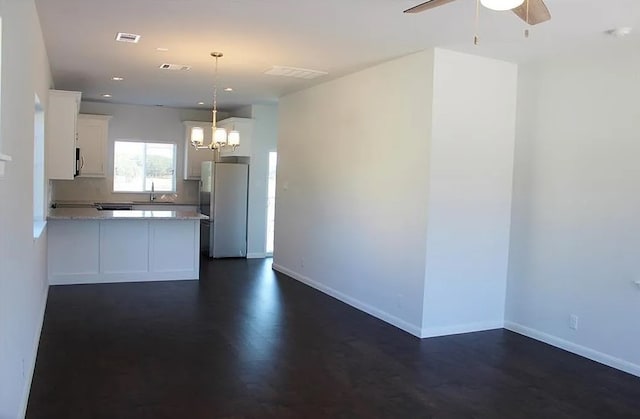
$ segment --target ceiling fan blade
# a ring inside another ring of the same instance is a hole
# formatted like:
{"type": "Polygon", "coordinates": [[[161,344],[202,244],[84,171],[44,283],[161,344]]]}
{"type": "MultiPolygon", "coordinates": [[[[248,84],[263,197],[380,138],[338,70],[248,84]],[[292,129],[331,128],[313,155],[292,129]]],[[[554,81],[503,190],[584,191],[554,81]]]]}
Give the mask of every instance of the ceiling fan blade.
{"type": "Polygon", "coordinates": [[[429,0],[425,2],[410,8],[404,11],[404,13],[417,13],[425,11],[454,1],[455,0],[429,0]]]}
{"type": "Polygon", "coordinates": [[[546,21],[551,19],[551,15],[548,9],[543,0],[526,0],[523,4],[513,9],[513,12],[525,22],[531,25],[535,25],[546,21]],[[528,3],[528,20],[527,17],[527,1],[528,3]]]}

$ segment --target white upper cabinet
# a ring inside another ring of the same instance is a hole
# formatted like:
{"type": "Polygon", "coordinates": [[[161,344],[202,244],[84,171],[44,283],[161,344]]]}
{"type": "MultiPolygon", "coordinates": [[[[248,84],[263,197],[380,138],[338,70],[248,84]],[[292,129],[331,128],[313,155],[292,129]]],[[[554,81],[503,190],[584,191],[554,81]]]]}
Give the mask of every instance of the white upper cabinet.
{"type": "Polygon", "coordinates": [[[228,133],[235,129],[240,133],[240,145],[235,151],[230,147],[223,147],[221,151],[220,155],[224,157],[229,156],[245,156],[249,157],[251,154],[251,146],[254,120],[250,118],[244,118],[232,117],[218,122],[217,126],[226,129],[228,133]]]}
{"type": "Polygon", "coordinates": [[[78,118],[77,130],[78,132],[78,145],[80,153],[80,165],[79,176],[84,177],[106,177],[108,132],[108,124],[112,116],[80,114],[78,118]]]}
{"type": "Polygon", "coordinates": [[[207,145],[211,142],[212,132],[212,122],[192,121],[184,121],[183,123],[185,127],[185,141],[184,145],[185,153],[184,176],[184,180],[200,180],[201,174],[201,163],[205,161],[211,161],[214,157],[213,151],[206,149],[195,149],[191,143],[191,133],[193,128],[202,128],[204,135],[203,145],[207,145]]]}
{"type": "Polygon", "coordinates": [[[77,122],[81,97],[81,92],[50,90],[47,111],[45,116],[46,120],[46,156],[47,178],[52,179],[63,179],[72,180],[76,173],[77,122]]]}

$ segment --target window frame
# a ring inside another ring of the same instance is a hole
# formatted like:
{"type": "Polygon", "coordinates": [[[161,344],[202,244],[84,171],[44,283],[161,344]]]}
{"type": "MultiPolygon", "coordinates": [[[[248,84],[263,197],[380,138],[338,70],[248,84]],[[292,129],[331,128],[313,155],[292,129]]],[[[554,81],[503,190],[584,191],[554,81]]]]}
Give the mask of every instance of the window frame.
{"type": "Polygon", "coordinates": [[[112,152],[113,158],[111,168],[112,172],[111,187],[112,193],[121,194],[144,194],[151,193],[151,190],[133,191],[123,191],[115,189],[116,165],[116,147],[118,143],[130,143],[145,144],[145,152],[144,156],[145,160],[143,165],[144,169],[143,178],[143,185],[146,185],[147,174],[146,171],[146,149],[147,145],[171,145],[173,148],[173,169],[172,190],[168,191],[161,190],[161,191],[156,190],[154,193],[161,194],[173,194],[177,193],[177,183],[178,179],[177,175],[178,153],[178,148],[175,142],[156,140],[122,139],[118,139],[113,142],[112,152]]]}
{"type": "Polygon", "coordinates": [[[3,18],[0,14],[0,180],[5,176],[6,163],[13,161],[11,157],[7,155],[2,153],[2,145],[3,141],[2,130],[2,119],[1,115],[2,105],[3,100],[2,99],[2,61],[3,39],[3,18]]]}
{"type": "Polygon", "coordinates": [[[45,144],[46,140],[45,133],[45,110],[37,94],[34,94],[34,121],[33,126],[34,130],[33,137],[33,183],[32,187],[33,201],[33,239],[39,239],[46,225],[46,219],[47,195],[48,197],[45,161],[45,144]]]}
{"type": "Polygon", "coordinates": [[[2,52],[4,48],[3,39],[3,18],[0,14],[0,165],[3,165],[5,161],[11,161],[10,157],[6,155],[2,154],[2,145],[3,141],[2,130],[2,119],[1,115],[3,99],[2,101],[2,73],[3,75],[2,68],[2,52]]]}

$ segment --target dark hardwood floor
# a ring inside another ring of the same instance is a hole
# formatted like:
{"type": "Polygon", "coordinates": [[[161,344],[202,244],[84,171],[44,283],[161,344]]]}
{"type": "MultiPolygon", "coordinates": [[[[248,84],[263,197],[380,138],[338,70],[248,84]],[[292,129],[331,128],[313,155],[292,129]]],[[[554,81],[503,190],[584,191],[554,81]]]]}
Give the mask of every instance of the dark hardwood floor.
{"type": "Polygon", "coordinates": [[[270,269],[270,260],[226,260],[202,263],[202,281],[113,284],[51,287],[27,414],[27,418],[111,418],[383,418],[640,418],[640,379],[504,330],[420,340],[270,269]]]}

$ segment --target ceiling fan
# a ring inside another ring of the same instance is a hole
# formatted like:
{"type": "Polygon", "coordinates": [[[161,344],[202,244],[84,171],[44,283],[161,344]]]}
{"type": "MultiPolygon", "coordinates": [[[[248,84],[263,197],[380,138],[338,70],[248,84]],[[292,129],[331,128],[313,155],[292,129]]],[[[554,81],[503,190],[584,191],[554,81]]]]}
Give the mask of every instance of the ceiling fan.
{"type": "MultiPolygon", "coordinates": [[[[487,8],[500,11],[511,10],[524,21],[530,25],[535,25],[549,20],[551,16],[549,11],[543,0],[479,0],[482,5],[487,8]]],[[[451,2],[456,0],[428,0],[406,10],[403,13],[419,13],[451,2]]]]}

